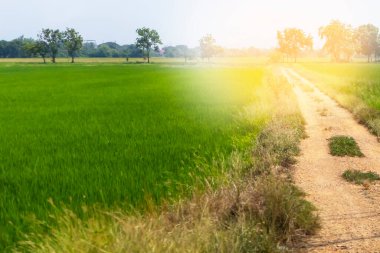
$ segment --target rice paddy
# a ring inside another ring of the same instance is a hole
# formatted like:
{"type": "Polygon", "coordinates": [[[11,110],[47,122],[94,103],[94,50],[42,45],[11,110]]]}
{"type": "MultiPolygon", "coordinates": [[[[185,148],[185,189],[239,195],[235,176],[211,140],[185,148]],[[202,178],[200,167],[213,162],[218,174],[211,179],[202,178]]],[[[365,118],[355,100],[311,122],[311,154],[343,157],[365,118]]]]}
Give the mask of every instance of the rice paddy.
{"type": "Polygon", "coordinates": [[[32,231],[31,224],[34,219],[47,220],[51,209],[51,202],[68,207],[81,215],[83,206],[100,206],[104,208],[121,207],[132,210],[144,210],[153,206],[185,196],[197,189],[201,189],[204,181],[212,176],[214,183],[225,168],[223,161],[232,151],[248,147],[269,116],[264,107],[257,109],[255,115],[249,119],[241,116],[246,106],[266,99],[269,108],[271,94],[263,84],[264,68],[259,66],[247,68],[225,68],[179,67],[166,65],[88,64],[68,65],[4,64],[0,64],[0,193],[0,244],[3,248],[13,243],[26,233],[32,231]]]}

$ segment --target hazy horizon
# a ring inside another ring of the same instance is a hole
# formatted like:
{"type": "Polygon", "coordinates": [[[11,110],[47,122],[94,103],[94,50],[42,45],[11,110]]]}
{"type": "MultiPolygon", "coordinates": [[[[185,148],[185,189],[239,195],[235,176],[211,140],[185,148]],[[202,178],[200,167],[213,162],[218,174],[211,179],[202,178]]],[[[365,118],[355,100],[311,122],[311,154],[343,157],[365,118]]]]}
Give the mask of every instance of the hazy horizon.
{"type": "Polygon", "coordinates": [[[333,19],[337,19],[355,26],[370,23],[380,27],[380,20],[377,16],[376,10],[380,8],[380,2],[372,0],[356,1],[352,0],[320,1],[310,1],[294,0],[282,1],[268,0],[264,2],[260,1],[238,0],[232,1],[228,0],[210,1],[205,2],[200,0],[187,1],[183,0],[164,0],[156,1],[142,0],[138,2],[134,1],[110,0],[105,2],[98,0],[80,2],[72,0],[61,1],[51,0],[36,0],[32,2],[25,0],[5,0],[2,6],[3,13],[0,18],[1,23],[10,25],[2,27],[0,34],[0,39],[10,40],[22,35],[35,38],[37,33],[43,28],[53,28],[64,29],[69,26],[77,29],[83,36],[85,40],[94,40],[98,43],[112,41],[122,44],[133,44],[136,36],[135,30],[139,27],[146,26],[156,29],[160,33],[164,45],[186,44],[190,46],[196,46],[203,35],[210,33],[216,38],[218,44],[225,47],[233,48],[246,47],[271,48],[276,46],[276,31],[289,27],[297,27],[302,29],[313,36],[317,48],[321,46],[321,42],[318,37],[318,28],[333,19]]]}

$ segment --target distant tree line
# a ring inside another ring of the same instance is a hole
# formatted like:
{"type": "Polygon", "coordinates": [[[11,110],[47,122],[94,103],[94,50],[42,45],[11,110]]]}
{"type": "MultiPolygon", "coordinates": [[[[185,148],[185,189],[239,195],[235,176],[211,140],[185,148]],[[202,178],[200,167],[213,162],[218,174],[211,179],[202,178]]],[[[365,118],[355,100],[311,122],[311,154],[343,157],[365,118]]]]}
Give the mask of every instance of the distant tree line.
{"type": "MultiPolygon", "coordinates": [[[[185,62],[194,58],[209,59],[217,55],[228,56],[259,56],[268,55],[268,50],[261,50],[253,48],[241,49],[224,49],[216,44],[216,41],[212,35],[208,34],[200,39],[198,48],[190,48],[185,45],[169,46],[159,48],[162,43],[160,36],[156,30],[144,27],[136,30],[137,36],[135,43],[128,45],[120,45],[114,42],[108,42],[97,45],[93,42],[85,42],[82,37],[75,29],[69,28],[62,32],[54,29],[43,29],[35,39],[20,37],[10,41],[0,41],[0,58],[16,58],[41,57],[45,63],[49,56],[54,64],[57,57],[70,57],[73,64],[75,57],[122,57],[127,59],[132,58],[146,58],[149,64],[151,57],[159,56],[177,58],[183,58],[185,62]]],[[[322,50],[330,55],[334,62],[349,62],[355,54],[366,56],[369,63],[380,58],[380,37],[379,28],[371,24],[363,25],[355,28],[334,19],[327,25],[319,28],[319,35],[325,42],[322,50]]],[[[274,61],[292,61],[296,62],[298,57],[306,52],[312,52],[313,46],[313,38],[300,29],[296,28],[289,28],[277,32],[278,47],[271,55],[270,59],[274,61]]]]}
{"type": "Polygon", "coordinates": [[[52,62],[55,63],[57,57],[70,57],[73,64],[75,57],[122,57],[127,59],[132,58],[146,58],[149,64],[151,56],[160,56],[172,58],[183,58],[185,62],[192,59],[200,57],[208,60],[212,57],[223,52],[223,49],[215,44],[215,39],[210,35],[204,36],[200,41],[200,46],[195,48],[190,48],[186,45],[168,46],[161,49],[158,47],[162,44],[158,31],[144,27],[136,30],[137,36],[135,44],[126,45],[120,45],[114,42],[108,42],[98,45],[93,42],[84,42],[82,36],[74,29],[68,28],[63,32],[51,29],[44,29],[37,35],[38,39],[33,39],[21,37],[11,41],[0,41],[0,58],[18,58],[41,57],[46,64],[46,58],[50,57],[52,62]]]}
{"type": "MultiPolygon", "coordinates": [[[[144,55],[139,48],[137,48],[135,44],[125,45],[120,45],[114,42],[106,42],[98,45],[93,42],[84,43],[79,56],[82,57],[92,57],[101,58],[105,57],[120,58],[125,58],[129,57],[134,58],[140,58],[144,57],[144,55]]],[[[157,56],[160,54],[155,52],[152,55],[157,56]]]]}
{"type": "Polygon", "coordinates": [[[350,25],[345,24],[333,19],[331,23],[326,26],[320,28],[319,33],[320,37],[326,40],[325,44],[323,48],[325,51],[329,53],[336,62],[345,61],[350,61],[355,53],[366,56],[369,63],[380,56],[380,41],[379,28],[371,24],[362,25],[355,28],[350,25]]]}
{"type": "MultiPolygon", "coordinates": [[[[365,56],[367,57],[368,62],[376,61],[380,56],[380,37],[379,28],[371,24],[362,25],[355,28],[350,25],[345,24],[337,20],[333,20],[328,25],[324,26],[319,29],[319,36],[325,42],[322,50],[330,55],[333,61],[338,62],[349,62],[355,54],[365,56]]],[[[313,39],[310,35],[306,35],[304,31],[296,28],[290,28],[277,32],[278,45],[277,54],[271,55],[276,62],[282,57],[282,61],[289,61],[289,59],[296,61],[298,56],[303,52],[308,50],[312,50],[313,43],[313,39]]]]}
{"type": "Polygon", "coordinates": [[[78,56],[79,52],[82,47],[83,43],[83,39],[81,35],[76,31],[72,28],[67,28],[66,31],[62,32],[57,29],[42,29],[42,32],[38,36],[38,40],[30,40],[24,43],[22,47],[26,54],[30,56],[40,56],[46,64],[46,57],[51,57],[51,60],[54,64],[58,55],[59,55],[60,49],[65,51],[67,55],[71,58],[71,62],[74,63],[74,57],[78,56]]]}

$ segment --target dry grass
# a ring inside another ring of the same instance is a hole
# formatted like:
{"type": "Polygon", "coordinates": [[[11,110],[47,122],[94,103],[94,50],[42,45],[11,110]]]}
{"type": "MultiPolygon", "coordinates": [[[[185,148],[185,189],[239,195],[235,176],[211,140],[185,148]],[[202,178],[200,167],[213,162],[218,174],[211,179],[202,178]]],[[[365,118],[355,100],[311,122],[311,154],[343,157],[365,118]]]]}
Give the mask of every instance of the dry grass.
{"type": "MultiPolygon", "coordinates": [[[[30,235],[29,240],[20,243],[16,252],[21,252],[25,250],[29,252],[281,252],[289,248],[303,236],[314,233],[318,226],[318,218],[314,215],[315,209],[309,202],[304,200],[304,194],[292,184],[280,176],[273,173],[264,173],[258,176],[248,175],[240,177],[235,174],[231,174],[227,184],[217,190],[208,189],[204,194],[195,194],[192,199],[177,204],[164,207],[159,212],[151,212],[144,215],[132,215],[121,212],[96,212],[93,218],[84,222],[72,212],[68,210],[56,213],[54,219],[58,222],[58,226],[51,227],[51,236],[42,235],[30,235]]],[[[277,151],[282,152],[291,141],[288,137],[289,130],[286,125],[281,125],[277,122],[276,127],[269,128],[277,131],[271,134],[268,129],[261,140],[276,137],[277,151]]],[[[271,161],[274,167],[288,163],[298,149],[293,149],[285,154],[275,155],[275,159],[264,156],[261,164],[267,164],[271,161]]],[[[235,154],[232,158],[233,170],[242,171],[242,158],[235,154]]],[[[254,152],[260,153],[264,152],[263,141],[254,152]]],[[[267,150],[267,154],[274,154],[275,150],[267,150]]]]}

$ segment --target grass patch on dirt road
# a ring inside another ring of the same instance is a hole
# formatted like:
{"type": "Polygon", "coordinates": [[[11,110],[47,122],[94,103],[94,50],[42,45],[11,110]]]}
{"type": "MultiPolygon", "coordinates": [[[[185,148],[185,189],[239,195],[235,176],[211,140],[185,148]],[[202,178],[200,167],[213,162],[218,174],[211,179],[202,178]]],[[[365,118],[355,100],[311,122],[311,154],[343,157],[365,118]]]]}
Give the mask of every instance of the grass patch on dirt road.
{"type": "Polygon", "coordinates": [[[353,137],[347,136],[334,136],[329,139],[328,138],[329,142],[330,154],[334,156],[339,156],[362,157],[364,156],[356,142],[353,137]]]}
{"type": "Polygon", "coordinates": [[[380,180],[380,176],[376,173],[371,171],[366,172],[362,172],[358,170],[354,170],[350,169],[351,170],[346,170],[342,175],[343,178],[349,182],[352,182],[356,184],[363,184],[367,182],[372,182],[380,180]]]}

